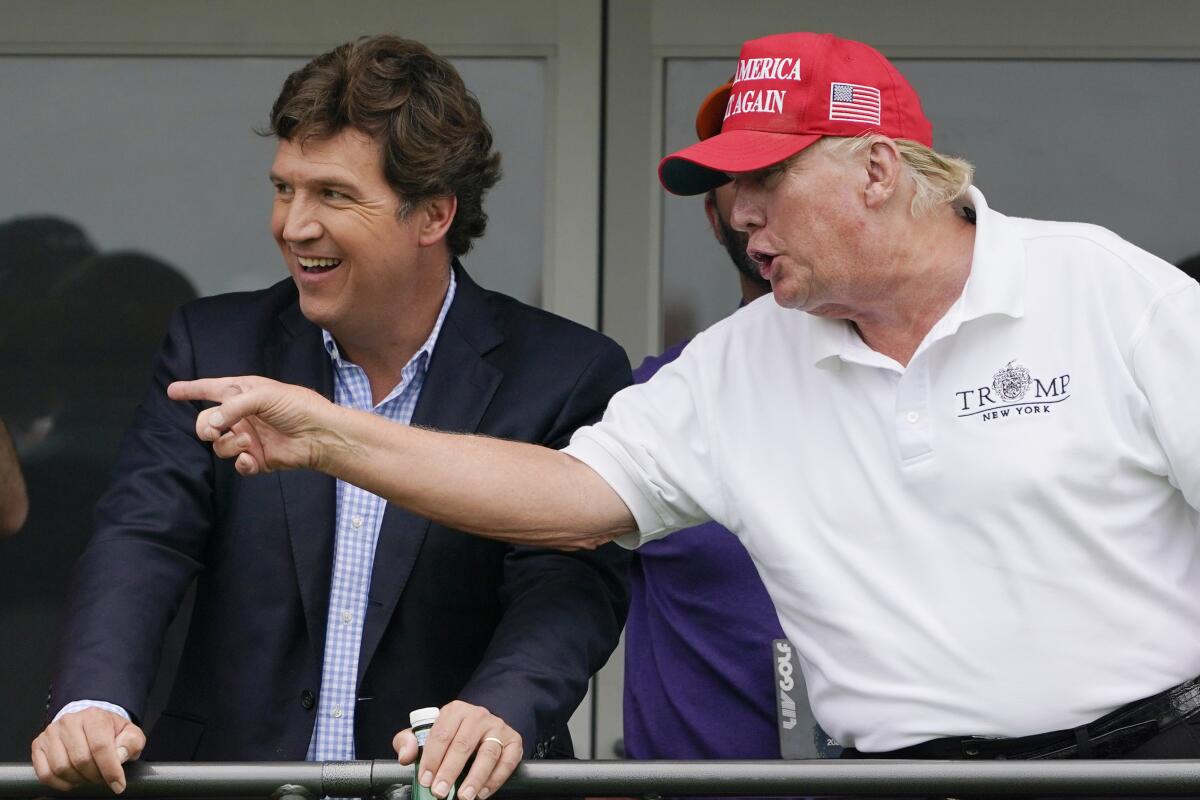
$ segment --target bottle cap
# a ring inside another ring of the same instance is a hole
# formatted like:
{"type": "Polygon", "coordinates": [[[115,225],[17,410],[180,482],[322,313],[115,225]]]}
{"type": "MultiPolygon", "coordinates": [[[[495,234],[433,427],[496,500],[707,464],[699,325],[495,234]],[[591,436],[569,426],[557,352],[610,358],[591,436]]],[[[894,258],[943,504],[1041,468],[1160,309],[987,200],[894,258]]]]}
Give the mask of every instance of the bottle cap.
{"type": "Polygon", "coordinates": [[[415,728],[424,725],[432,725],[438,718],[440,710],[438,707],[427,707],[411,711],[409,716],[410,722],[410,727],[415,728]]]}

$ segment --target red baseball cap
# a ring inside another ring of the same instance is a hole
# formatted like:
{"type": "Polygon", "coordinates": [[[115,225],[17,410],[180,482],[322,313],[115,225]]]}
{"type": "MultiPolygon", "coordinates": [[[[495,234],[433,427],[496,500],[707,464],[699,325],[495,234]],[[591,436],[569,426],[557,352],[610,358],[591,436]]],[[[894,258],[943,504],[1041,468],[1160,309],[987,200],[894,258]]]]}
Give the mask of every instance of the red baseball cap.
{"type": "MultiPolygon", "coordinates": [[[[743,45],[724,110],[720,133],[663,158],[659,168],[660,181],[669,192],[681,195],[701,194],[728,181],[727,173],[751,172],[785,160],[825,136],[852,137],[875,132],[894,138],[910,139],[932,147],[932,126],[925,116],[915,90],[887,59],[868,45],[827,34],[795,33],[775,35],[748,41],[743,45]]],[[[707,97],[697,118],[697,133],[703,137],[701,115],[710,131],[713,114],[710,104],[726,87],[721,87],[707,97]]]]}

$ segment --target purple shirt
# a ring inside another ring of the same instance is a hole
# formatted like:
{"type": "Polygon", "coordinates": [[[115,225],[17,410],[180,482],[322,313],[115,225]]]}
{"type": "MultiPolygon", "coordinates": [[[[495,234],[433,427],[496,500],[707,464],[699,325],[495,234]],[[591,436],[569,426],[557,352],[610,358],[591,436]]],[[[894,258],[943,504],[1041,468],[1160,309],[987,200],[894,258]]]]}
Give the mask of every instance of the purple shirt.
{"type": "MultiPolygon", "coordinates": [[[[677,532],[638,548],[631,574],[632,601],[625,630],[624,744],[627,757],[637,759],[767,759],[780,757],[773,669],[773,640],[784,637],[775,609],[747,552],[734,535],[714,522],[677,532]]],[[[649,356],[634,373],[635,383],[642,383],[681,353],[687,341],[673,346],[657,358],[649,356]]]]}

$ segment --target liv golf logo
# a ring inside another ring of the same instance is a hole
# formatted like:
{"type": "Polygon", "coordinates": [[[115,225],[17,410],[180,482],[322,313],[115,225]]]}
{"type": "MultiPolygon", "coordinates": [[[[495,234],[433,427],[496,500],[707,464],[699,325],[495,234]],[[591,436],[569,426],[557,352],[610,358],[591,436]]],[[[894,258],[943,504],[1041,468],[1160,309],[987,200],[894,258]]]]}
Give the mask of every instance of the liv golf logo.
{"type": "Polygon", "coordinates": [[[978,416],[982,421],[988,421],[1035,414],[1050,414],[1054,405],[1069,399],[1070,374],[1063,374],[1049,378],[1032,376],[1030,370],[1013,360],[995,373],[990,384],[960,391],[955,393],[960,402],[958,406],[958,418],[978,416]]]}

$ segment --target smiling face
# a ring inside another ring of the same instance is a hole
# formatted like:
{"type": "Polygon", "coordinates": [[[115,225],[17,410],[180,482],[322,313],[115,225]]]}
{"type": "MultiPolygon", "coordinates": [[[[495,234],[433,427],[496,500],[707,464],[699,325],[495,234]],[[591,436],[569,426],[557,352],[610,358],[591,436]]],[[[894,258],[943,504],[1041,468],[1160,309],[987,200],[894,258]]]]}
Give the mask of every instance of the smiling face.
{"type": "Polygon", "coordinates": [[[271,230],[299,291],[301,309],[306,317],[338,338],[359,343],[389,337],[403,308],[414,303],[421,307],[440,300],[450,259],[442,237],[431,243],[424,206],[402,212],[402,202],[382,176],[380,144],[358,131],[347,128],[331,137],[298,142],[280,139],[270,175],[275,189],[271,230]]]}
{"type": "Polygon", "coordinates": [[[732,226],[749,234],[748,253],[759,265],[761,276],[770,281],[774,297],[781,306],[824,316],[849,316],[848,310],[864,295],[873,295],[867,213],[862,192],[867,180],[866,172],[849,160],[826,152],[817,145],[802,152],[798,157],[765,170],[735,175],[736,198],[732,212],[732,226]]]}

